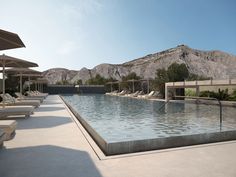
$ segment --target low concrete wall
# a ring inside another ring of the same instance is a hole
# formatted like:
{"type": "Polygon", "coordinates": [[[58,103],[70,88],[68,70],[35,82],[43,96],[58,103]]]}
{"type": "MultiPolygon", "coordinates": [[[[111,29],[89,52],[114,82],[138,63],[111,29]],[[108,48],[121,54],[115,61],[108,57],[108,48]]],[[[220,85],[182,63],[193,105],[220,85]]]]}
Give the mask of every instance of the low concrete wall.
{"type": "Polygon", "coordinates": [[[145,151],[152,150],[157,150],[162,149],[179,147],[186,146],[202,144],[210,143],[219,142],[223,141],[236,140],[236,131],[227,131],[225,132],[220,132],[210,133],[200,134],[181,136],[162,138],[151,139],[141,140],[123,142],[109,143],[108,142],[108,146],[106,150],[106,154],[108,155],[112,155],[130,153],[145,151]]]}
{"type": "Polygon", "coordinates": [[[77,118],[90,135],[101,149],[104,153],[106,155],[114,155],[130,153],[146,151],[152,150],[156,150],[170,148],[185,146],[210,143],[219,142],[223,141],[236,140],[236,130],[234,131],[229,131],[209,133],[191,135],[179,136],[163,138],[150,139],[140,140],[129,141],[119,142],[114,142],[110,143],[105,141],[83,118],[78,114],[78,112],[73,109],[73,107],[68,104],[63,100],[65,103],[77,118]]]}
{"type": "Polygon", "coordinates": [[[105,89],[104,85],[76,85],[75,87],[77,88],[77,92],[80,94],[103,94],[105,93],[105,89]]]}
{"type": "Polygon", "coordinates": [[[50,94],[76,94],[78,93],[76,88],[72,85],[49,85],[43,90],[46,92],[50,94]]]}

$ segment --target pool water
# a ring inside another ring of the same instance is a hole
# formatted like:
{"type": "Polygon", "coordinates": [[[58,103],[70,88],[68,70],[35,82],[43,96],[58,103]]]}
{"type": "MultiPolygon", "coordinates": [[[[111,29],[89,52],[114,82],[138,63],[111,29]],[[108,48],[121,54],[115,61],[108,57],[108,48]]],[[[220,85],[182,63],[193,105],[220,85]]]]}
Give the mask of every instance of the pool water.
{"type": "Polygon", "coordinates": [[[174,103],[170,102],[166,105],[165,102],[132,98],[103,95],[72,95],[70,96],[63,96],[63,99],[72,107],[76,110],[81,117],[103,137],[107,142],[117,142],[138,140],[160,138],[206,133],[210,133],[224,131],[236,130],[236,108],[232,107],[223,107],[223,123],[220,129],[219,113],[220,114],[219,106],[215,105],[192,104],[188,103],[174,103]]]}

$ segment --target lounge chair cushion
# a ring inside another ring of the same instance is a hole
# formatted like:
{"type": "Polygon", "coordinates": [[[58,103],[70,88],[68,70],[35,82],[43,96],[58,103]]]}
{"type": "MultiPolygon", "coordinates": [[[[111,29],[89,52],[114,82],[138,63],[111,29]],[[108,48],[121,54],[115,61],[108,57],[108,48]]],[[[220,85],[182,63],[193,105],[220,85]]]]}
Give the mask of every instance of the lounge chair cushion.
{"type": "Polygon", "coordinates": [[[14,138],[15,134],[16,127],[17,123],[15,120],[0,120],[0,129],[1,129],[5,132],[6,136],[5,135],[5,140],[9,140],[14,138]]]}
{"type": "Polygon", "coordinates": [[[15,116],[24,115],[25,117],[29,117],[32,113],[33,115],[34,107],[32,106],[6,106],[3,108],[2,106],[0,109],[0,118],[5,118],[11,116],[15,116]]]}

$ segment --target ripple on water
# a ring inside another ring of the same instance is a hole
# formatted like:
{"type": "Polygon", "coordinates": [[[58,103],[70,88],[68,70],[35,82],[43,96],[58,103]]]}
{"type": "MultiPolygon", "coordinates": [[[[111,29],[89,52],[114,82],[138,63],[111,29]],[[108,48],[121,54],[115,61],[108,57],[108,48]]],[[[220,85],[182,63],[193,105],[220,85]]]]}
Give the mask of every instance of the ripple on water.
{"type": "MultiPolygon", "coordinates": [[[[90,95],[82,96],[75,95],[71,96],[63,96],[66,102],[72,106],[79,114],[84,119],[108,142],[113,142],[135,140],[144,139],[161,138],[173,136],[188,135],[194,134],[216,132],[220,131],[219,116],[219,109],[217,106],[209,105],[199,105],[183,103],[169,103],[163,107],[164,102],[156,101],[152,101],[120,97],[115,97],[103,95],[90,95]]],[[[223,122],[222,131],[236,130],[236,108],[227,107],[223,109],[223,122]]]]}

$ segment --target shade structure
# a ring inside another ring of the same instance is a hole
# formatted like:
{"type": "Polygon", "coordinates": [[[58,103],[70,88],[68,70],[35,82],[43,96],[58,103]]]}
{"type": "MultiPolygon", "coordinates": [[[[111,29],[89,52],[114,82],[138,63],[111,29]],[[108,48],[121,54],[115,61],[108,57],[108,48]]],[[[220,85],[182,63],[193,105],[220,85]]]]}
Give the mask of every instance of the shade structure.
{"type": "MultiPolygon", "coordinates": [[[[36,74],[38,76],[39,74],[39,78],[41,76],[41,72],[28,68],[8,68],[10,69],[5,69],[5,73],[8,74],[15,74],[15,76],[19,76],[20,78],[20,93],[22,93],[22,78],[24,75],[25,74],[36,74]]],[[[1,70],[0,72],[2,72],[1,70]]]]}
{"type": "MultiPolygon", "coordinates": [[[[0,55],[0,66],[2,66],[3,80],[3,90],[2,88],[3,92],[3,95],[5,95],[5,67],[21,67],[19,68],[26,67],[38,67],[38,64],[24,60],[17,58],[16,58],[9,56],[2,54],[4,55],[0,55]]],[[[4,105],[4,100],[3,102],[3,107],[4,105]]]]}
{"type": "Polygon", "coordinates": [[[15,33],[9,32],[10,31],[1,30],[0,28],[0,50],[4,50],[16,48],[25,47],[24,43],[21,40],[19,36],[15,33]]]}
{"type": "Polygon", "coordinates": [[[21,81],[21,94],[22,92],[22,77],[28,77],[28,78],[29,86],[28,84],[29,88],[29,92],[30,90],[30,86],[31,78],[37,78],[44,77],[40,74],[34,73],[24,73],[20,74],[17,74],[13,76],[20,77],[21,81]]]}
{"type": "Polygon", "coordinates": [[[43,84],[48,84],[48,80],[45,78],[36,78],[38,79],[31,81],[35,83],[35,86],[36,90],[41,91],[39,92],[43,92],[43,84]]]}
{"type": "Polygon", "coordinates": [[[139,82],[139,80],[132,79],[127,81],[128,82],[132,82],[132,91],[134,94],[135,89],[134,86],[134,82],[139,82]]]}

